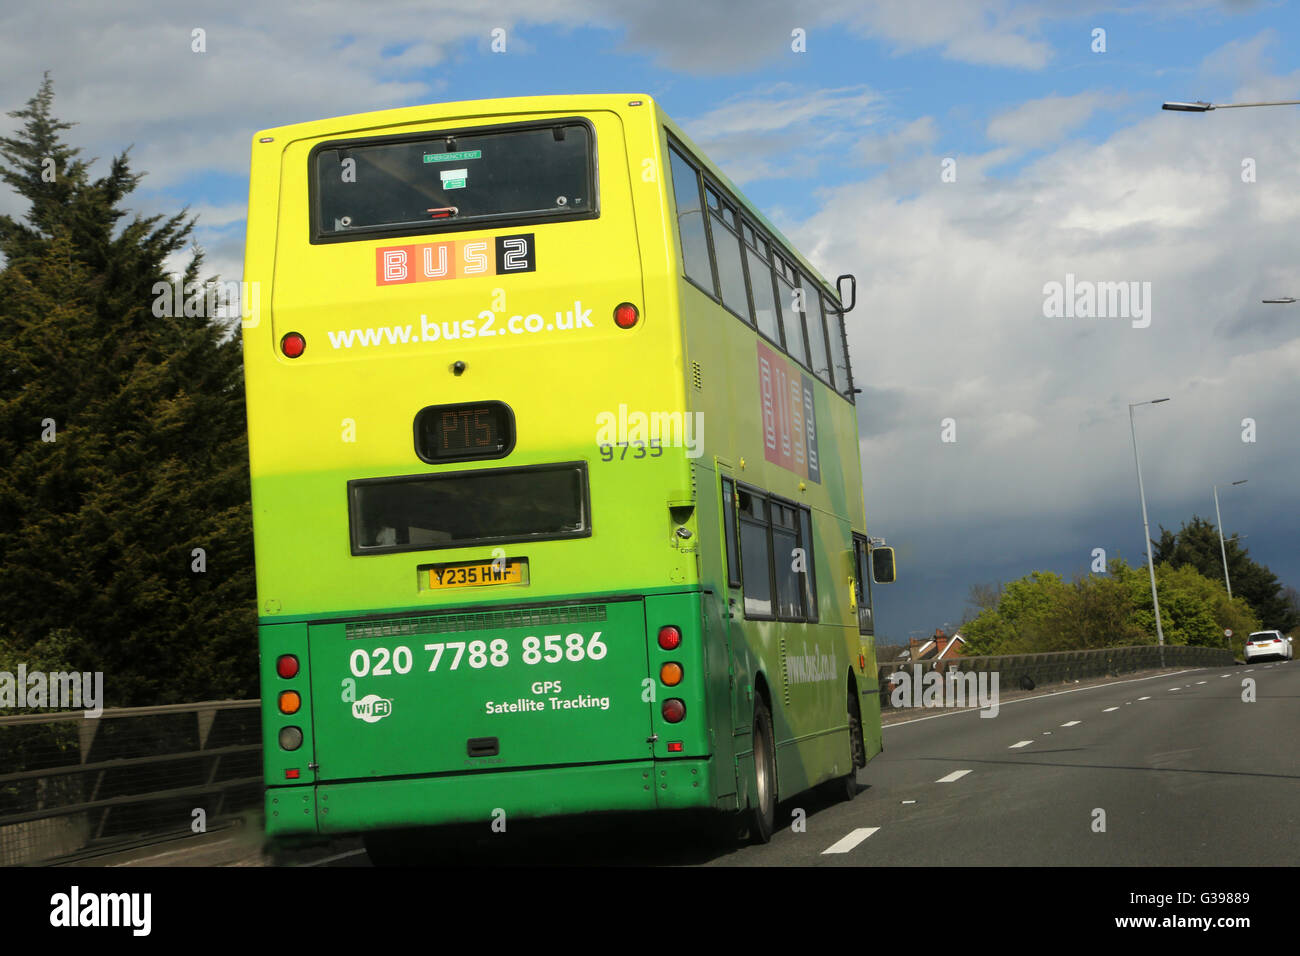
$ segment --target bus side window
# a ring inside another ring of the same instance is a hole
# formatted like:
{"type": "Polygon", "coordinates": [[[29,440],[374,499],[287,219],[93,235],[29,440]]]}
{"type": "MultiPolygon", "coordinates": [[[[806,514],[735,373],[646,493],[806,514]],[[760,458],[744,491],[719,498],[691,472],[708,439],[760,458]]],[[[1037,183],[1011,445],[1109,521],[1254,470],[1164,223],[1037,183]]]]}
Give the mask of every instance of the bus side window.
{"type": "Polygon", "coordinates": [[[722,483],[722,499],[724,522],[725,550],[726,555],[728,586],[739,587],[741,583],[740,569],[737,558],[736,532],[735,495],[733,481],[723,478],[722,483]]]}
{"type": "Polygon", "coordinates": [[[694,167],[674,149],[670,149],[670,160],[676,206],[678,229],[681,241],[684,270],[688,278],[711,294],[716,295],[709,255],[708,242],[700,198],[700,188],[698,175],[694,167]]]}
{"type": "Polygon", "coordinates": [[[811,510],[801,506],[797,511],[800,535],[800,546],[804,549],[805,569],[803,574],[805,613],[805,620],[815,622],[819,620],[817,601],[814,559],[814,542],[811,525],[811,510]]]}
{"type": "Polygon", "coordinates": [[[874,632],[871,601],[871,567],[867,541],[864,537],[854,534],[854,560],[856,584],[856,597],[859,631],[864,634],[870,634],[874,632]]]}

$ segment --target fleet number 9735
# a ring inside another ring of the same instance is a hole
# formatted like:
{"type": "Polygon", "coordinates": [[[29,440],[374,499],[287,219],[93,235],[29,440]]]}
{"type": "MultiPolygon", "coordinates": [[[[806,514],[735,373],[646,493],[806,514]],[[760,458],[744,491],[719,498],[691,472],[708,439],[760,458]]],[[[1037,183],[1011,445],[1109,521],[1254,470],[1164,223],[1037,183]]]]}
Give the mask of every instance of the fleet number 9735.
{"type": "MultiPolygon", "coordinates": [[[[506,639],[498,638],[493,640],[455,641],[424,644],[424,649],[429,655],[427,672],[460,669],[463,662],[473,669],[507,666],[511,658],[510,644],[506,639]]],[[[582,634],[528,636],[522,639],[519,655],[525,665],[566,661],[602,660],[609,650],[601,640],[601,631],[596,631],[589,638],[582,634]]],[[[375,677],[409,673],[414,667],[415,657],[411,649],[403,644],[393,648],[377,647],[369,649],[359,648],[351,653],[349,661],[351,673],[357,677],[375,677]]]]}

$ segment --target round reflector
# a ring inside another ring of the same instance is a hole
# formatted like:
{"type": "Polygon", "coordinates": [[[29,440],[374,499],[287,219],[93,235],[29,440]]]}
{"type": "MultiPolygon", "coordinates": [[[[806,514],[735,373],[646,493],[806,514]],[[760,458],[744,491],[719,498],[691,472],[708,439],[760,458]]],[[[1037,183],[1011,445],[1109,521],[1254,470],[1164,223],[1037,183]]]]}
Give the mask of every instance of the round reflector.
{"type": "Polygon", "coordinates": [[[674,650],[680,646],[682,638],[681,631],[677,626],[669,626],[661,627],[658,633],[658,643],[661,648],[665,650],[674,650]]]}
{"type": "Polygon", "coordinates": [[[283,750],[290,751],[297,750],[303,744],[303,734],[300,728],[293,726],[288,726],[281,729],[278,736],[279,744],[283,750]]]}
{"type": "Polygon", "coordinates": [[[675,686],[679,684],[683,677],[683,670],[680,664],[676,662],[669,662],[662,665],[660,672],[660,680],[666,686],[675,686]]]}
{"type": "Polygon", "coordinates": [[[293,358],[301,356],[305,350],[305,340],[303,336],[296,332],[290,332],[283,337],[280,344],[283,353],[286,357],[293,358]]]}
{"type": "Polygon", "coordinates": [[[297,657],[294,655],[282,655],[277,660],[276,667],[278,676],[285,679],[293,678],[298,674],[299,664],[297,657]]]}
{"type": "Polygon", "coordinates": [[[636,325],[639,315],[637,308],[631,303],[625,302],[616,306],[613,317],[616,325],[623,329],[629,329],[636,325]]]}
{"type": "Polygon", "coordinates": [[[279,696],[279,708],[282,713],[287,714],[292,714],[297,713],[301,706],[301,696],[295,691],[282,691],[279,696]]]}
{"type": "Polygon", "coordinates": [[[662,705],[662,716],[667,722],[674,723],[680,722],[685,716],[685,706],[683,701],[679,699],[673,698],[664,701],[662,705]]]}

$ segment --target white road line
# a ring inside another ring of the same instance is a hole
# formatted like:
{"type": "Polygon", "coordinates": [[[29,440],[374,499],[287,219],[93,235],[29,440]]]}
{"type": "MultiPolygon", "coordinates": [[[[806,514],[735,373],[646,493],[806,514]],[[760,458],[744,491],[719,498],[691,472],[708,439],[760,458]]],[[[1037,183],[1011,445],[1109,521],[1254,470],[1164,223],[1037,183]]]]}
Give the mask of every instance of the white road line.
{"type": "Polygon", "coordinates": [[[856,828],[843,838],[823,851],[823,855],[848,853],[864,840],[876,832],[880,827],[870,827],[868,828],[856,828]]]}
{"type": "Polygon", "coordinates": [[[909,800],[905,800],[901,801],[903,805],[904,804],[914,804],[918,801],[910,799],[909,800]]]}
{"type": "Polygon", "coordinates": [[[1015,749],[1024,747],[1032,744],[1033,740],[1024,740],[1026,741],[1021,741],[1010,746],[1008,749],[1015,749]]]}
{"type": "Polygon", "coordinates": [[[936,783],[949,783],[954,782],[968,774],[971,773],[971,769],[954,771],[936,781],[936,783]]]}
{"type": "Polygon", "coordinates": [[[1197,683],[1198,685],[1202,685],[1208,683],[1205,681],[1198,681],[1197,683]]]}
{"type": "Polygon", "coordinates": [[[149,862],[181,854],[193,854],[199,850],[211,849],[232,842],[234,838],[233,837],[214,842],[189,846],[184,848],[110,864],[111,867],[119,867],[145,865],[149,862]]]}
{"type": "Polygon", "coordinates": [[[1151,699],[1150,696],[1143,696],[1139,698],[1139,701],[1151,699]]]}
{"type": "Polygon", "coordinates": [[[1069,727],[1077,725],[1082,722],[1078,720],[1073,720],[1060,725],[1062,727],[1069,727]]]}
{"type": "Polygon", "coordinates": [[[1221,677],[1219,678],[1227,678],[1231,676],[1230,674],[1224,674],[1219,676],[1221,677]]]}
{"type": "Polygon", "coordinates": [[[316,866],[320,866],[327,863],[342,859],[365,854],[366,852],[363,848],[334,855],[314,861],[300,864],[305,867],[316,866]]]}
{"type": "Polygon", "coordinates": [[[1172,687],[1168,689],[1171,692],[1177,691],[1183,689],[1179,687],[1172,687]]]}
{"type": "Polygon", "coordinates": [[[1102,712],[1112,712],[1119,709],[1118,705],[1113,707],[1105,708],[1102,712]]]}

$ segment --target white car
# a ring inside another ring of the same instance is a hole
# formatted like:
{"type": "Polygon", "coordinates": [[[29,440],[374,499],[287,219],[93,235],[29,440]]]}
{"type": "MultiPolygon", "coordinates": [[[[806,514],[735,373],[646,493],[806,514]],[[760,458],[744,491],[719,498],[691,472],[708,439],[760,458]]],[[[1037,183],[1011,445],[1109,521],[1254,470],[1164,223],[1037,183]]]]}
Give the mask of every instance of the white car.
{"type": "Polygon", "coordinates": [[[1245,658],[1247,663],[1260,660],[1276,658],[1283,660],[1291,660],[1293,656],[1292,639],[1283,635],[1280,631],[1273,630],[1250,633],[1245,648],[1245,658]]]}

